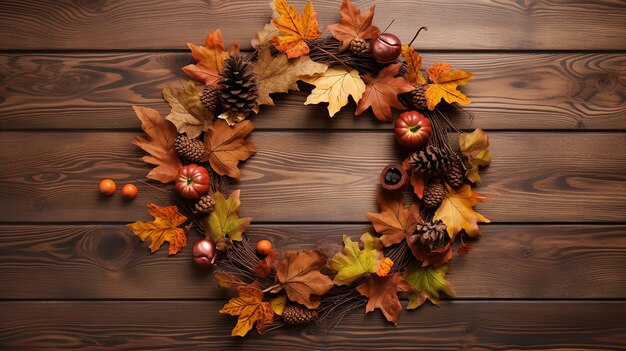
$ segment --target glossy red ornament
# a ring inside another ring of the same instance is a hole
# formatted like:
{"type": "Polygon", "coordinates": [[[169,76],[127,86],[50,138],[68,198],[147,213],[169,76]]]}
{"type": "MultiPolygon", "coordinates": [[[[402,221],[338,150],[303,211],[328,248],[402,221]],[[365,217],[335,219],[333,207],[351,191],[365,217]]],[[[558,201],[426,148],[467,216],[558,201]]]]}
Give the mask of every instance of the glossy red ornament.
{"type": "Polygon", "coordinates": [[[430,119],[425,116],[421,113],[416,111],[408,111],[401,114],[396,121],[394,133],[397,141],[400,145],[409,148],[417,148],[423,145],[429,138],[432,132],[432,127],[430,119]]]}
{"type": "Polygon", "coordinates": [[[380,178],[380,182],[383,188],[387,190],[394,191],[403,189],[408,185],[409,181],[409,177],[405,169],[401,165],[391,164],[386,167],[382,170],[380,178]]]}
{"type": "Polygon", "coordinates": [[[217,249],[214,241],[210,239],[206,238],[195,242],[192,249],[193,255],[193,262],[199,267],[205,269],[210,269],[214,264],[216,260],[217,256],[217,249]]]}
{"type": "Polygon", "coordinates": [[[210,186],[210,176],[206,168],[195,164],[192,164],[181,167],[176,181],[175,188],[180,195],[186,199],[199,199],[204,195],[208,194],[210,186]]]}
{"type": "Polygon", "coordinates": [[[402,45],[400,39],[396,36],[392,34],[388,33],[383,33],[371,42],[370,50],[375,60],[381,63],[388,63],[393,61],[398,58],[402,51],[402,45]]]}

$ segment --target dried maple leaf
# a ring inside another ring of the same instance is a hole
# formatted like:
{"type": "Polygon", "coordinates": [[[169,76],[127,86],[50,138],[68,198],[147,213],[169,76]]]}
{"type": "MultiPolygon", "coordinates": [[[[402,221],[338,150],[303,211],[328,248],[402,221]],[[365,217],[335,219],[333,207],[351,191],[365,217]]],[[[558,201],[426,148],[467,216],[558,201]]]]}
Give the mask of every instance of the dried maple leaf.
{"type": "Polygon", "coordinates": [[[264,28],[257,33],[256,37],[251,40],[251,44],[253,48],[257,49],[262,45],[267,43],[276,36],[280,34],[280,32],[271,21],[269,24],[265,24],[264,28]]]}
{"type": "Polygon", "coordinates": [[[252,217],[239,218],[237,213],[241,203],[239,198],[240,190],[235,190],[227,200],[222,193],[218,192],[214,193],[213,197],[215,201],[214,209],[206,220],[208,225],[206,226],[207,233],[215,242],[218,249],[222,250],[227,247],[231,240],[241,241],[243,232],[249,227],[252,217]]]}
{"type": "Polygon", "coordinates": [[[278,262],[278,254],[276,249],[272,248],[269,252],[264,259],[260,260],[256,266],[255,266],[254,270],[257,275],[261,277],[266,277],[275,269],[278,262]]]}
{"type": "Polygon", "coordinates": [[[307,3],[301,16],[296,9],[285,0],[274,0],[271,5],[278,17],[273,19],[272,22],[276,28],[280,31],[280,34],[273,38],[271,42],[279,51],[285,53],[290,58],[296,58],[309,53],[309,48],[305,40],[318,38],[321,34],[318,27],[317,16],[310,0],[307,3]]]}
{"type": "Polygon", "coordinates": [[[318,74],[325,72],[328,66],[316,62],[312,60],[307,56],[303,56],[293,60],[289,60],[285,54],[279,54],[273,57],[268,46],[263,45],[258,48],[258,60],[254,64],[254,71],[256,75],[256,79],[258,91],[258,96],[257,101],[259,105],[265,104],[270,105],[275,105],[270,96],[271,93],[275,93],[288,92],[288,90],[298,90],[296,82],[298,81],[300,76],[308,76],[318,74]]]}
{"type": "Polygon", "coordinates": [[[334,279],[334,283],[338,285],[348,285],[364,275],[368,273],[376,273],[383,257],[380,240],[369,233],[365,233],[360,237],[364,245],[363,249],[361,250],[358,242],[354,242],[346,235],[343,236],[344,248],[343,252],[338,253],[333,256],[331,260],[331,268],[338,272],[334,279]]]}
{"type": "Polygon", "coordinates": [[[380,277],[376,275],[369,276],[367,280],[358,286],[356,289],[361,295],[368,297],[368,302],[366,308],[366,313],[373,311],[377,308],[380,308],[387,320],[392,323],[397,324],[398,317],[402,309],[397,293],[400,291],[408,291],[414,288],[398,274],[400,273],[395,273],[384,277],[380,277]]]}
{"type": "Polygon", "coordinates": [[[389,192],[381,190],[377,194],[377,202],[381,212],[379,213],[368,212],[367,216],[372,223],[377,233],[381,234],[381,241],[385,247],[402,242],[406,236],[411,235],[416,228],[416,225],[419,218],[419,208],[415,203],[409,208],[405,208],[404,199],[401,192],[389,192]]]}
{"type": "Polygon", "coordinates": [[[202,105],[195,85],[193,81],[187,81],[182,89],[164,88],[163,95],[165,99],[169,104],[171,108],[171,113],[165,117],[175,125],[179,133],[184,133],[190,138],[197,138],[203,132],[211,128],[213,115],[202,105]]]}
{"type": "Polygon", "coordinates": [[[465,184],[456,190],[446,185],[446,194],[440,206],[434,214],[433,220],[442,220],[447,227],[448,234],[453,241],[456,234],[463,230],[471,237],[477,237],[480,233],[480,229],[477,222],[488,223],[491,221],[473,210],[473,207],[480,202],[489,200],[473,191],[470,185],[465,184]]]}
{"type": "Polygon", "coordinates": [[[238,320],[236,325],[231,334],[233,336],[245,336],[251,330],[256,322],[257,333],[262,334],[273,322],[274,313],[269,302],[262,302],[263,294],[256,282],[250,285],[238,287],[239,296],[231,299],[218,313],[227,314],[234,316],[238,316],[238,320]]]}
{"type": "Polygon", "coordinates": [[[477,129],[471,133],[463,133],[459,134],[459,144],[463,157],[464,163],[468,171],[467,177],[471,182],[479,184],[481,180],[479,172],[479,167],[488,165],[491,163],[492,155],[488,149],[489,145],[489,140],[487,134],[481,129],[477,129]]]}
{"type": "Polygon", "coordinates": [[[449,269],[449,265],[445,265],[435,269],[431,267],[421,267],[419,263],[412,263],[405,271],[402,276],[416,291],[409,292],[409,302],[406,309],[413,309],[419,307],[428,298],[434,305],[439,305],[440,294],[441,290],[449,296],[455,296],[455,291],[451,283],[446,280],[445,276],[449,269]]]}
{"type": "Polygon", "coordinates": [[[224,120],[218,120],[213,123],[213,128],[206,133],[203,139],[205,147],[205,155],[201,161],[210,163],[212,169],[218,174],[223,176],[226,175],[237,180],[240,176],[240,171],[238,167],[239,161],[243,161],[256,154],[256,148],[251,142],[244,140],[247,136],[254,128],[253,122],[249,121],[244,121],[232,127],[224,120]]]}
{"type": "Polygon", "coordinates": [[[284,289],[289,299],[305,306],[311,309],[317,308],[320,304],[319,297],[323,295],[331,289],[333,285],[332,280],[327,276],[321,273],[320,269],[324,268],[326,264],[326,256],[315,250],[308,250],[306,251],[287,251],[278,265],[276,275],[277,285],[271,292],[276,293],[284,289]]]}
{"type": "Polygon", "coordinates": [[[311,93],[307,98],[305,105],[312,104],[317,104],[323,102],[328,102],[328,110],[331,117],[348,103],[348,96],[352,96],[353,100],[358,104],[365,90],[365,84],[359,75],[358,71],[354,69],[348,72],[346,68],[342,66],[336,66],[330,68],[321,74],[310,77],[306,77],[300,78],[304,81],[315,86],[311,93]]]}
{"type": "Polygon", "coordinates": [[[402,77],[396,77],[401,66],[401,62],[384,67],[375,78],[368,74],[363,77],[367,85],[364,93],[358,104],[355,115],[360,115],[366,110],[371,107],[376,118],[383,122],[389,122],[393,121],[393,117],[391,107],[403,110],[405,109],[402,104],[398,101],[398,94],[406,93],[413,90],[415,87],[402,77]]]}
{"type": "Polygon", "coordinates": [[[148,136],[148,140],[138,135],[134,138],[133,143],[150,154],[141,158],[144,162],[157,166],[148,173],[147,178],[159,181],[163,183],[168,183],[174,181],[178,175],[181,165],[174,143],[178,133],[175,126],[172,123],[161,117],[157,111],[149,108],[137,106],[133,106],[134,111],[141,122],[141,127],[148,136]]]}
{"type": "Polygon", "coordinates": [[[240,278],[235,275],[220,271],[216,271],[214,275],[217,281],[220,288],[235,289],[240,286],[246,285],[240,278]]]}
{"type": "Polygon", "coordinates": [[[421,71],[422,65],[422,56],[416,51],[408,45],[402,45],[402,55],[407,65],[407,78],[410,83],[414,85],[423,84],[427,84],[426,80],[421,71]]]}
{"type": "Polygon", "coordinates": [[[438,103],[443,99],[447,102],[451,104],[455,102],[464,105],[471,103],[471,100],[461,92],[457,90],[457,86],[465,85],[471,79],[473,75],[468,72],[460,70],[451,71],[451,65],[444,63],[437,63],[427,69],[426,73],[432,83],[427,86],[426,94],[428,109],[433,110],[438,103]]]}
{"type": "Polygon", "coordinates": [[[340,9],[341,17],[340,23],[327,26],[334,37],[338,40],[342,42],[340,49],[341,52],[347,49],[353,39],[357,38],[366,39],[375,39],[380,33],[380,29],[372,24],[372,22],[375,10],[375,5],[372,5],[368,11],[363,14],[360,11],[350,0],[344,0],[340,9]]]}
{"type": "Polygon", "coordinates": [[[185,230],[177,227],[184,223],[188,219],[180,213],[176,206],[161,207],[154,204],[148,204],[148,211],[156,220],[149,222],[138,221],[127,225],[143,242],[150,237],[151,243],[149,247],[152,253],[156,252],[163,244],[165,241],[169,242],[169,254],[172,255],[177,253],[180,249],[186,245],[186,239],[185,230]]]}
{"type": "Polygon", "coordinates": [[[224,68],[224,60],[230,55],[224,49],[224,44],[221,31],[222,30],[218,29],[207,35],[205,42],[205,46],[201,46],[190,43],[186,43],[192,53],[193,58],[197,61],[197,64],[192,64],[185,66],[182,70],[191,77],[206,84],[216,87],[221,79],[219,72],[224,68]]]}

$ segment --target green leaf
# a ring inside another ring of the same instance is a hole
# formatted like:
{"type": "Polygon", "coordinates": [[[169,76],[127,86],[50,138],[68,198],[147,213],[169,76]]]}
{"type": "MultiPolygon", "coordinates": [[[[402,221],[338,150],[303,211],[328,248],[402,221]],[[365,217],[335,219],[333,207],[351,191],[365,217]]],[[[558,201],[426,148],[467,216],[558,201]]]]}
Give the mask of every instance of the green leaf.
{"type": "Polygon", "coordinates": [[[409,304],[406,309],[411,309],[416,308],[424,302],[427,297],[434,305],[439,305],[440,292],[443,292],[450,296],[454,296],[456,294],[452,284],[445,279],[445,275],[449,270],[449,265],[445,265],[435,269],[430,266],[422,268],[420,263],[414,263],[406,269],[402,276],[406,281],[419,291],[409,293],[409,304]]]}
{"type": "Polygon", "coordinates": [[[380,240],[369,233],[365,233],[360,237],[365,247],[361,250],[358,242],[354,242],[347,236],[343,235],[344,249],[342,253],[338,253],[334,255],[331,261],[331,268],[338,272],[334,279],[334,283],[338,285],[347,285],[351,283],[362,276],[367,273],[375,273],[379,267],[383,254],[381,250],[381,245],[380,240]]]}
{"type": "Polygon", "coordinates": [[[213,211],[208,218],[207,234],[216,242],[216,246],[220,250],[227,248],[232,240],[241,241],[243,232],[247,229],[251,222],[252,217],[239,218],[237,212],[240,206],[240,202],[239,197],[240,191],[238,190],[233,192],[229,198],[225,199],[224,195],[219,192],[214,193],[213,197],[215,201],[215,206],[213,211]]]}

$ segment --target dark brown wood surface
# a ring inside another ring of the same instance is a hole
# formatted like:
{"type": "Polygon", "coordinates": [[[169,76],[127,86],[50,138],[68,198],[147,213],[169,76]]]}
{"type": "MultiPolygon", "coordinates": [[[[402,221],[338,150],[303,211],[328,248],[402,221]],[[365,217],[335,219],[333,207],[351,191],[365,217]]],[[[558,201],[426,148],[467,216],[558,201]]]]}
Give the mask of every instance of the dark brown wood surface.
{"type": "MultiPolygon", "coordinates": [[[[212,277],[192,266],[189,247],[169,258],[164,250],[150,256],[145,245],[123,225],[138,219],[148,219],[146,203],[169,204],[173,195],[138,181],[151,169],[139,160],[143,153],[129,142],[141,130],[129,105],[149,106],[167,112],[160,90],[186,78],[179,68],[192,61],[184,43],[201,43],[206,33],[220,26],[227,42],[240,41],[243,47],[272,15],[266,1],[133,1],[0,1],[0,350],[102,349],[127,350],[185,349],[324,350],[402,349],[421,350],[626,350],[626,26],[626,3],[622,0],[586,1],[458,1],[426,0],[356,1],[361,8],[377,3],[376,23],[383,28],[395,18],[391,31],[407,42],[421,24],[431,28],[414,45],[423,52],[426,65],[442,60],[475,73],[475,78],[464,90],[474,101],[467,109],[475,117],[455,116],[455,126],[465,129],[483,128],[489,131],[494,158],[479,191],[494,198],[477,209],[493,222],[483,226],[483,236],[470,255],[456,258],[449,278],[455,285],[459,297],[401,315],[397,328],[386,323],[378,311],[365,315],[362,309],[348,316],[336,329],[290,328],[242,339],[229,337],[234,319],[216,313],[230,295],[217,287],[212,277]],[[141,193],[134,203],[100,196],[96,185],[104,177],[138,184],[141,193]]],[[[352,105],[331,120],[323,106],[302,106],[309,88],[302,84],[302,91],[278,95],[276,107],[263,107],[251,139],[259,148],[257,156],[242,165],[243,178],[231,187],[242,189],[242,215],[255,217],[247,236],[253,241],[269,237],[279,248],[319,248],[330,253],[339,248],[341,235],[356,236],[371,229],[365,213],[376,210],[375,193],[380,168],[402,158],[389,126],[375,121],[370,113],[354,119],[352,105]]],[[[323,27],[337,20],[339,1],[314,0],[323,27]]],[[[293,2],[301,9],[306,1],[298,0],[293,2]]],[[[191,232],[189,241],[201,236],[191,232]]]]}

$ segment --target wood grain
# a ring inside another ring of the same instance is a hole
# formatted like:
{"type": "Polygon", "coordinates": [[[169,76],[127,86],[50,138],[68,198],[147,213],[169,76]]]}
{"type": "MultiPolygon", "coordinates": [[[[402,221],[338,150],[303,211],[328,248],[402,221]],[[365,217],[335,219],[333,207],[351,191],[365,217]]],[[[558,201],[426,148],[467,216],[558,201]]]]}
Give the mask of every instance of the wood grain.
{"type": "MultiPolygon", "coordinates": [[[[120,129],[137,128],[138,122],[129,107],[133,104],[150,106],[168,114],[168,105],[162,100],[161,91],[163,87],[180,85],[179,80],[188,79],[179,69],[192,60],[190,54],[156,53],[83,53],[79,54],[0,54],[0,129],[120,129]]],[[[466,110],[474,115],[473,121],[460,112],[452,121],[460,128],[507,129],[606,129],[626,130],[626,56],[619,54],[545,54],[425,53],[425,65],[443,60],[474,73],[476,78],[463,89],[474,101],[466,110]]],[[[302,92],[277,95],[276,106],[264,106],[255,121],[260,129],[391,129],[391,125],[377,122],[369,112],[356,119],[353,103],[331,120],[324,106],[303,105],[309,88],[303,86],[302,92]]]]}
{"type": "Polygon", "coordinates": [[[0,302],[0,348],[13,350],[66,349],[97,350],[127,350],[134,349],[164,350],[172,348],[190,350],[362,350],[364,344],[369,349],[418,350],[528,350],[623,350],[626,345],[626,302],[590,302],[583,304],[568,302],[479,302],[465,301],[443,302],[441,309],[429,306],[401,315],[398,326],[394,327],[384,322],[378,311],[368,314],[354,312],[329,333],[309,328],[287,328],[262,336],[252,335],[244,339],[230,337],[230,330],[235,324],[234,318],[216,313],[224,302],[214,301],[158,302],[83,302],[0,302]]]}
{"type": "MultiPolygon", "coordinates": [[[[148,219],[144,205],[148,203],[172,204],[175,196],[171,188],[157,189],[139,182],[139,198],[133,202],[124,202],[119,195],[105,199],[96,189],[102,178],[111,178],[122,184],[144,178],[150,168],[139,160],[142,151],[130,143],[134,134],[130,132],[107,133],[17,132],[0,133],[0,180],[4,185],[0,190],[0,222],[103,222],[112,221],[131,222],[137,219],[148,219]]],[[[518,133],[500,132],[491,134],[493,167],[485,170],[481,193],[493,197],[493,201],[479,205],[477,210],[495,222],[626,222],[626,155],[623,151],[626,144],[626,133],[518,133]]],[[[232,185],[242,190],[242,213],[262,222],[366,222],[366,212],[376,210],[375,195],[379,173],[386,164],[402,160],[391,133],[254,132],[251,139],[258,147],[258,154],[243,165],[241,182],[232,185]]]]}
{"type": "MultiPolygon", "coordinates": [[[[209,31],[220,26],[227,42],[240,42],[244,48],[249,48],[249,41],[270,19],[272,12],[266,1],[209,1],[195,0],[173,1],[161,0],[148,2],[103,0],[97,1],[46,0],[27,3],[19,0],[4,0],[0,5],[0,49],[6,50],[113,49],[117,50],[136,49],[184,49],[186,41],[200,43],[209,31]]],[[[409,41],[420,26],[427,26],[431,30],[419,38],[417,45],[422,49],[432,49],[561,50],[625,50],[626,18],[623,1],[615,0],[587,2],[560,0],[520,1],[474,0],[459,2],[436,0],[414,2],[409,0],[387,0],[383,1],[358,1],[360,8],[376,4],[375,24],[383,29],[394,19],[396,21],[390,30],[404,41],[409,41]]],[[[334,0],[316,0],[315,5],[321,29],[339,20],[339,2],[334,0]]],[[[305,6],[303,0],[293,1],[299,11],[305,6]]]]}
{"type": "MultiPolygon", "coordinates": [[[[0,281],[12,283],[0,285],[0,299],[218,299],[228,296],[228,292],[217,287],[211,273],[195,269],[191,259],[191,244],[201,236],[193,230],[188,236],[189,245],[175,256],[167,257],[167,245],[159,252],[149,256],[147,246],[122,225],[111,226],[82,225],[8,226],[0,226],[0,281]]],[[[554,225],[491,225],[485,227],[483,239],[472,243],[475,249],[468,255],[455,257],[452,270],[447,277],[455,285],[459,298],[493,299],[553,299],[626,298],[626,226],[554,225]]],[[[280,250],[317,248],[331,255],[341,250],[341,236],[346,233],[356,239],[361,233],[372,229],[367,225],[253,225],[245,236],[253,242],[269,238],[280,250]]]]}

